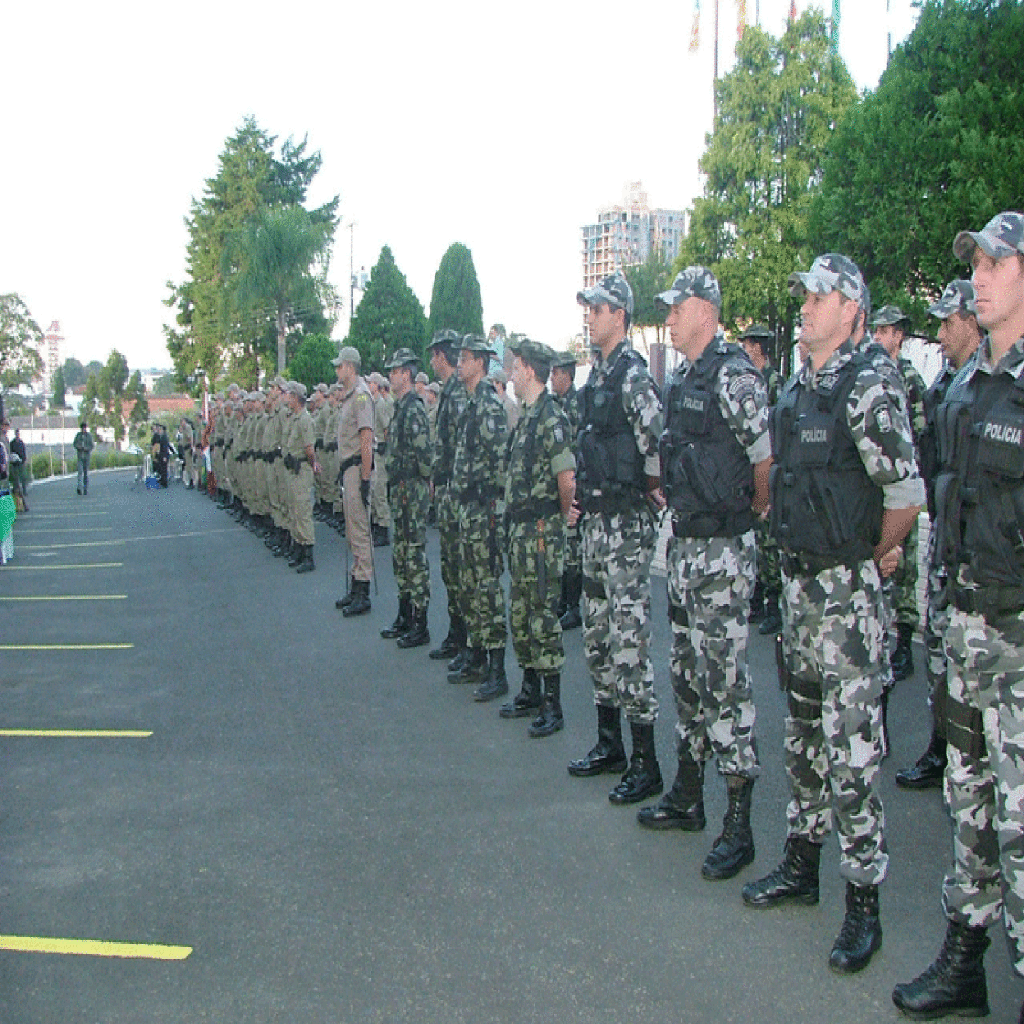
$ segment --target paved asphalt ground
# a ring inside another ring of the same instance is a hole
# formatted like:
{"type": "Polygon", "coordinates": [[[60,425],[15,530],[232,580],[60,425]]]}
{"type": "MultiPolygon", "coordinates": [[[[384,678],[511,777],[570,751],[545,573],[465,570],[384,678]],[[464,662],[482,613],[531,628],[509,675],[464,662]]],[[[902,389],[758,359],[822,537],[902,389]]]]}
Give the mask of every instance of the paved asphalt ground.
{"type": "MultiPolygon", "coordinates": [[[[754,911],[742,906],[740,886],[776,866],[784,839],[783,711],[769,642],[755,634],[751,646],[763,771],[753,802],[758,859],[735,880],[709,884],[698,872],[725,810],[724,785],[709,774],[707,832],[651,834],[635,825],[635,808],[614,808],[605,798],[615,778],[572,779],[564,765],[592,745],[596,725],[578,631],[567,636],[566,730],[546,740],[529,740],[525,721],[502,722],[496,704],[474,705],[468,688],[451,686],[424,649],[402,651],[377,636],[397,607],[388,549],[376,551],[380,591],[370,616],[345,621],[332,605],[344,587],[342,541],[318,523],[317,572],[299,577],[204,497],[179,485],[161,493],[133,487],[131,473],[95,473],[88,498],[76,497],[73,479],[38,485],[16,530],[16,560],[0,571],[0,642],[7,645],[125,644],[116,648],[4,650],[0,729],[140,730],[146,737],[0,736],[0,1020],[3,1024],[361,1022],[425,1024],[675,1022],[851,1022],[900,1020],[889,992],[929,964],[943,936],[939,889],[950,836],[939,793],[905,794],[893,786],[892,774],[919,754],[928,738],[923,673],[899,688],[891,704],[895,752],[883,771],[892,871],[881,896],[885,946],[862,975],[837,977],[826,960],[843,915],[836,840],[824,848],[820,907],[754,911]],[[150,944],[134,958],[13,951],[13,937],[150,944]]],[[[674,773],[664,585],[655,581],[659,755],[668,785],[674,773]]],[[[1000,929],[987,958],[993,1021],[1014,1021],[1024,988],[1012,978],[1000,929]]],[[[442,600],[430,608],[434,641],[444,633],[442,600]]],[[[436,532],[430,533],[431,566],[440,595],[436,532]]]]}

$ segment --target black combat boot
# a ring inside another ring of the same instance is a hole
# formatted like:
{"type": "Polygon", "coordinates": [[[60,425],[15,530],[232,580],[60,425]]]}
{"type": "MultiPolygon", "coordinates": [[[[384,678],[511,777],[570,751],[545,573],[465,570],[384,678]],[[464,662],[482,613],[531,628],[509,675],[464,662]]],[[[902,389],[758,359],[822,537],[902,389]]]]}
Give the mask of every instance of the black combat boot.
{"type": "Polygon", "coordinates": [[[766,588],[764,595],[764,616],[758,628],[759,635],[773,635],[779,633],[782,628],[782,622],[779,604],[780,595],[778,591],[766,588]]]}
{"type": "Polygon", "coordinates": [[[386,547],[390,544],[388,527],[378,526],[374,527],[372,539],[372,543],[374,547],[386,547]]]}
{"type": "Polygon", "coordinates": [[[724,818],[722,833],[716,840],[702,867],[702,876],[710,880],[721,880],[734,877],[741,869],[753,861],[755,850],[750,821],[750,808],[754,779],[735,775],[727,775],[728,805],[724,818]]]}
{"type": "Polygon", "coordinates": [[[744,886],[741,893],[744,903],[753,907],[773,906],[788,902],[793,902],[808,905],[816,905],[819,900],[819,870],[821,845],[799,836],[792,836],[787,839],[783,861],[776,869],[763,878],[744,886]]]}
{"type": "Polygon", "coordinates": [[[928,748],[912,767],[898,771],[895,776],[896,785],[906,789],[924,789],[941,787],[947,762],[946,742],[934,729],[928,748]]]}
{"type": "Polygon", "coordinates": [[[605,773],[620,773],[626,769],[627,763],[622,739],[619,708],[601,704],[597,704],[598,739],[596,744],[584,757],[571,761],[567,767],[569,774],[578,777],[587,777],[605,773]]]}
{"type": "Polygon", "coordinates": [[[354,601],[356,590],[356,581],[354,577],[350,577],[349,589],[345,595],[335,601],[335,605],[336,609],[343,610],[349,606],[354,601]]]}
{"type": "Polygon", "coordinates": [[[541,738],[549,736],[564,728],[564,720],[560,700],[560,674],[556,673],[544,674],[543,682],[544,686],[544,694],[540,712],[528,728],[528,735],[534,738],[541,738]]]}
{"type": "Polygon", "coordinates": [[[893,1002],[906,1015],[915,1019],[932,1019],[951,1014],[962,1016],[984,1016],[989,1014],[986,977],[983,962],[984,954],[990,943],[986,928],[968,926],[949,921],[945,938],[936,960],[920,975],[912,981],[895,986],[892,994],[893,1002]]]}
{"type": "Polygon", "coordinates": [[[846,914],[838,936],[835,941],[829,959],[829,966],[836,972],[846,974],[858,972],[867,966],[872,956],[882,945],[882,932],[879,916],[879,891],[877,885],[858,885],[847,881],[846,900],[846,914]]]}
{"type": "Polygon", "coordinates": [[[898,639],[890,660],[894,682],[904,680],[912,676],[914,671],[914,666],[912,649],[913,627],[905,623],[897,623],[898,639]]]}
{"type": "Polygon", "coordinates": [[[488,660],[487,653],[483,648],[471,647],[466,650],[465,655],[460,666],[448,673],[447,678],[449,683],[456,684],[480,684],[486,676],[488,669],[488,660]]]}
{"type": "Polygon", "coordinates": [[[313,544],[301,546],[301,553],[300,560],[296,567],[297,574],[303,574],[315,571],[315,564],[313,556],[313,544]]]}
{"type": "Polygon", "coordinates": [[[428,626],[426,606],[414,606],[412,610],[410,627],[397,641],[397,647],[405,649],[418,647],[430,644],[430,637],[428,626]]]}
{"type": "Polygon", "coordinates": [[[459,615],[450,615],[450,627],[447,635],[438,648],[430,651],[428,657],[433,660],[449,660],[456,656],[465,646],[466,638],[465,622],[459,615]]]}
{"type": "Polygon", "coordinates": [[[499,708],[499,716],[506,719],[526,717],[534,714],[541,707],[541,685],[539,673],[534,668],[526,668],[524,672],[520,693],[499,708]]]}
{"type": "Polygon", "coordinates": [[[582,591],[582,572],[580,568],[575,567],[565,570],[563,577],[566,592],[566,610],[560,617],[561,628],[565,631],[581,628],[582,618],[580,607],[580,602],[582,591]]]}
{"type": "Polygon", "coordinates": [[[677,829],[693,832],[704,830],[706,823],[703,798],[704,765],[695,763],[688,750],[684,750],[680,744],[677,772],[673,785],[657,804],[643,808],[637,813],[638,822],[645,827],[658,830],[677,829]]]}
{"type": "Polygon", "coordinates": [[[408,631],[411,625],[411,596],[400,593],[399,608],[398,613],[392,625],[381,630],[380,634],[383,639],[395,639],[408,631]]]}
{"type": "Polygon", "coordinates": [[[609,794],[609,801],[615,804],[626,804],[635,803],[662,792],[663,788],[663,781],[656,755],[653,724],[642,724],[631,722],[630,727],[633,749],[629,766],[619,783],[609,794]]]}
{"type": "Polygon", "coordinates": [[[478,702],[487,702],[507,693],[508,686],[504,663],[505,655],[505,647],[488,650],[488,664],[487,673],[473,694],[474,700],[478,702]]]}
{"type": "Polygon", "coordinates": [[[371,609],[370,594],[370,581],[357,581],[353,580],[351,593],[352,599],[348,606],[343,609],[343,616],[347,618],[358,616],[368,613],[371,609]]]}
{"type": "Polygon", "coordinates": [[[305,546],[294,541],[288,563],[289,567],[295,568],[303,562],[305,557],[305,546]]]}

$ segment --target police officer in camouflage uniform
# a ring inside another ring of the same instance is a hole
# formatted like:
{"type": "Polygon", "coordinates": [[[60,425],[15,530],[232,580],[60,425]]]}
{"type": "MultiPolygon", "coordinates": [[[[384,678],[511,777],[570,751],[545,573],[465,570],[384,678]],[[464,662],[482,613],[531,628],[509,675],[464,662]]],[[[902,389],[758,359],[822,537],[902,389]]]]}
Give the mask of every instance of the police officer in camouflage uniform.
{"type": "Polygon", "coordinates": [[[385,639],[395,638],[401,648],[419,647],[430,642],[427,620],[430,591],[429,567],[426,550],[426,525],[432,455],[426,411],[413,385],[419,359],[409,348],[400,348],[387,366],[395,399],[393,416],[389,425],[384,463],[388,484],[390,515],[393,531],[391,541],[393,570],[399,593],[399,612],[393,624],[380,632],[385,639]]]}
{"type": "Polygon", "coordinates": [[[944,1015],[979,1016],[989,1013],[983,957],[989,942],[987,930],[1002,915],[1013,970],[1024,977],[1024,545],[1020,542],[1024,527],[1024,214],[1009,211],[996,216],[979,232],[962,231],[954,241],[954,254],[972,266],[978,324],[988,333],[952,383],[937,414],[938,470],[935,484],[937,551],[948,573],[950,604],[946,641],[948,663],[946,803],[953,819],[953,863],[945,879],[942,896],[948,931],[936,961],[917,978],[894,989],[893,1001],[906,1014],[925,1019],[944,1015]]]}
{"type": "Polygon", "coordinates": [[[785,743],[787,773],[791,789],[785,857],[777,870],[743,888],[743,900],[753,907],[790,902],[817,904],[820,847],[835,821],[840,841],[840,870],[846,881],[846,915],[828,962],[840,974],[861,970],[881,944],[878,891],[887,869],[883,810],[877,786],[882,754],[881,701],[884,682],[881,574],[895,567],[893,551],[907,533],[924,500],[924,488],[917,471],[909,422],[898,394],[872,368],[868,358],[854,347],[852,332],[860,315],[864,284],[858,267],[845,256],[833,253],[817,257],[808,273],[793,273],[789,279],[790,293],[802,297],[802,338],[810,358],[786,386],[772,417],[771,529],[782,551],[785,682],[789,705],[785,743]]]}
{"type": "Polygon", "coordinates": [[[556,354],[550,347],[520,336],[509,346],[514,355],[512,370],[513,387],[523,407],[510,441],[505,496],[505,517],[510,575],[510,616],[514,648],[524,673],[521,692],[499,710],[503,718],[518,718],[537,713],[527,732],[533,737],[546,737],[564,728],[560,695],[561,669],[564,662],[562,631],[557,613],[565,533],[565,520],[573,501],[575,462],[567,417],[545,387],[556,354]]]}
{"type": "Polygon", "coordinates": [[[765,382],[741,347],[727,343],[718,326],[722,297],[717,279],[703,266],[690,266],[678,274],[671,288],[656,297],[667,310],[666,322],[673,347],[684,357],[673,378],[664,405],[665,430],[661,439],[662,488],[673,521],[667,561],[669,616],[673,640],[671,674],[678,715],[677,735],[678,771],[674,785],[656,806],[641,809],[637,819],[646,827],[699,831],[705,827],[703,792],[705,762],[714,754],[727,787],[728,805],[722,830],[703,864],[702,873],[708,879],[729,879],[755,858],[750,819],[751,794],[760,769],[754,733],[755,713],[746,655],[751,593],[754,585],[756,554],[754,523],[767,507],[771,445],[768,430],[769,410],[765,382]]]}
{"type": "MultiPolygon", "coordinates": [[[[581,537],[579,524],[566,526],[565,554],[559,608],[560,621],[563,631],[580,628],[582,621],[580,602],[582,593],[581,537]]],[[[568,419],[571,436],[574,446],[579,427],[579,411],[578,392],[575,386],[577,360],[574,352],[558,352],[551,370],[551,389],[556,400],[568,419]]]]}
{"type": "MultiPolygon", "coordinates": [[[[751,602],[750,622],[759,624],[758,630],[761,635],[777,635],[782,625],[779,604],[781,592],[781,573],[778,548],[770,534],[766,517],[759,516],[754,526],[757,545],[757,576],[751,602]]],[[[755,323],[741,333],[738,340],[766,384],[769,408],[774,408],[783,383],[779,373],[769,360],[769,355],[774,338],[772,331],[764,325],[755,323]]]]}
{"type": "MultiPolygon", "coordinates": [[[[929,532],[925,641],[930,710],[933,726],[929,746],[913,766],[899,771],[895,775],[896,784],[902,788],[916,790],[941,787],[947,762],[945,705],[947,666],[945,651],[945,634],[949,619],[949,609],[946,571],[936,556],[937,533],[934,529],[929,532]]],[[[919,439],[919,465],[926,484],[930,521],[934,523],[936,515],[934,484],[937,471],[937,413],[954,378],[977,349],[981,336],[975,313],[973,286],[969,280],[957,279],[948,284],[938,302],[929,307],[929,312],[940,319],[938,338],[945,360],[943,368],[924,396],[926,427],[919,439]]]]}
{"type": "Polygon", "coordinates": [[[458,423],[468,401],[468,396],[457,372],[458,352],[461,336],[454,330],[446,329],[436,333],[429,347],[431,367],[442,386],[435,408],[433,439],[434,448],[432,475],[435,512],[439,535],[441,574],[446,591],[449,620],[448,633],[440,645],[429,653],[430,659],[450,661],[467,648],[466,624],[458,602],[458,506],[451,487],[458,423]]]}
{"type": "Polygon", "coordinates": [[[507,634],[505,596],[500,580],[503,570],[502,543],[508,427],[506,410],[485,375],[493,352],[483,335],[466,334],[461,341],[457,370],[469,396],[466,410],[459,421],[452,475],[452,488],[457,500],[460,550],[458,585],[460,611],[467,624],[468,653],[450,663],[449,681],[453,683],[478,683],[473,699],[484,703],[508,692],[504,663],[507,634]]]}
{"type": "Polygon", "coordinates": [[[633,294],[623,274],[615,272],[576,296],[586,308],[591,343],[596,349],[590,375],[580,398],[580,429],[577,445],[577,495],[569,523],[582,522],[582,559],[584,583],[584,648],[593,683],[598,723],[598,741],[587,754],[566,766],[572,776],[626,772],[608,797],[613,804],[632,803],[662,792],[663,783],[655,752],[654,727],[658,711],[650,653],[650,572],[658,531],[652,506],[660,492],[659,440],[663,429],[661,402],[644,360],[629,345],[626,337],[633,310],[633,294]],[[628,770],[621,732],[620,709],[624,709],[631,729],[633,750],[628,770]]]}
{"type": "MultiPolygon", "coordinates": [[[[920,615],[917,602],[918,560],[918,532],[916,521],[903,544],[898,567],[892,576],[888,587],[898,638],[890,660],[894,682],[903,680],[912,676],[914,669],[912,646],[913,637],[920,623],[920,615]]],[[[920,374],[913,365],[901,352],[909,319],[898,306],[888,305],[881,308],[872,320],[874,340],[882,346],[895,362],[902,378],[907,397],[911,426],[916,446],[925,428],[924,396],[927,388],[920,374]]]]}

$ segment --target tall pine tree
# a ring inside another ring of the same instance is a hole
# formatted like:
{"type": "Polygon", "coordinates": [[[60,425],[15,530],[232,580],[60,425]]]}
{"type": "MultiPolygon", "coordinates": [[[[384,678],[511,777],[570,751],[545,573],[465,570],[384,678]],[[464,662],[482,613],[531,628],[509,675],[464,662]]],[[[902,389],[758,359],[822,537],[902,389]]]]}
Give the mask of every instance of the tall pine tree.
{"type": "Polygon", "coordinates": [[[463,244],[455,242],[447,249],[435,275],[430,303],[429,326],[432,337],[436,332],[446,329],[453,329],[461,334],[472,333],[483,334],[481,291],[473,262],[471,251],[463,244]]]}

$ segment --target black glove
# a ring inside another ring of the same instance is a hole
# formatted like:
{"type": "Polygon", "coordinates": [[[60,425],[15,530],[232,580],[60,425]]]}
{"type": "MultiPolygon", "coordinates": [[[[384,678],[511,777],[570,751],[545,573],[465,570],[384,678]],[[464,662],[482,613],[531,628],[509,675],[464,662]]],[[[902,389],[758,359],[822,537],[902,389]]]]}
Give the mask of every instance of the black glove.
{"type": "Polygon", "coordinates": [[[370,490],[371,484],[369,479],[360,479],[360,495],[364,506],[369,507],[370,501],[370,490]]]}

